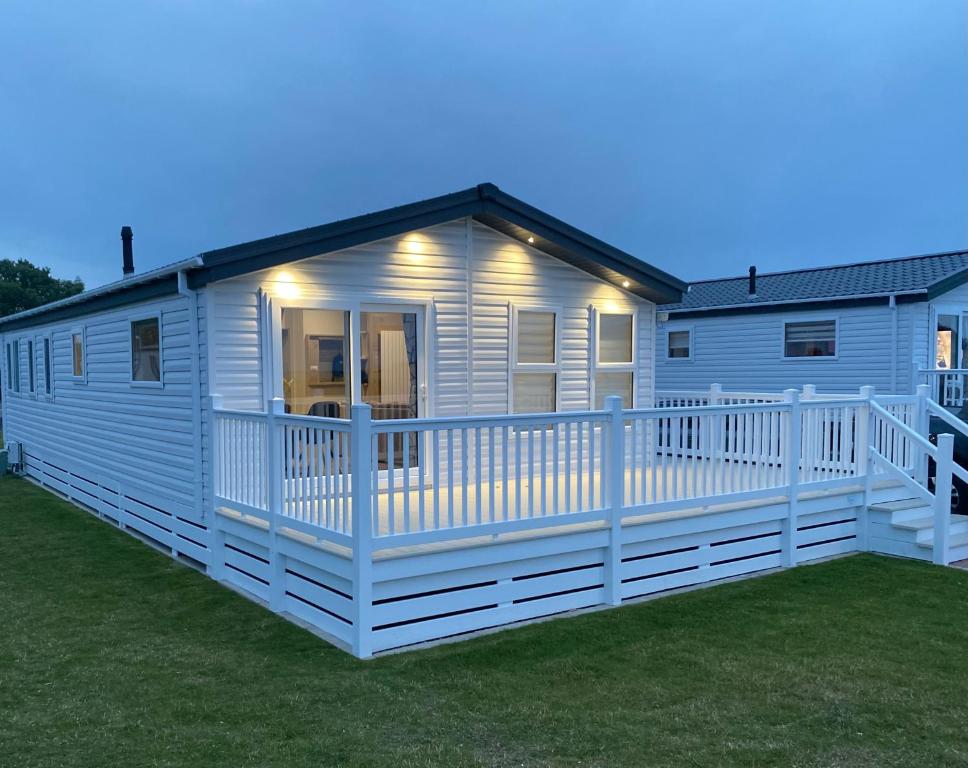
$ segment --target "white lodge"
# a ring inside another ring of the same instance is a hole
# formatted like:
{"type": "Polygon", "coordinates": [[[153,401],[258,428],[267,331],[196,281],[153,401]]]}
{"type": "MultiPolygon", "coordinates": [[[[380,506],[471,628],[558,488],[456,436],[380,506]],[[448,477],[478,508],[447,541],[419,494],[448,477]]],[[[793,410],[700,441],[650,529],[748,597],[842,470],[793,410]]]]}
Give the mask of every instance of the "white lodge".
{"type": "Polygon", "coordinates": [[[3,345],[3,427],[15,462],[27,475],[310,627],[362,658],[387,649],[586,607],[617,604],[638,596],[865,548],[945,562],[968,555],[968,521],[949,515],[945,489],[953,470],[949,440],[934,446],[922,439],[933,404],[924,393],[880,399],[857,396],[801,402],[795,392],[754,404],[655,409],[656,304],[679,301],[684,283],[486,184],[467,191],[216,251],[0,320],[3,345]],[[937,495],[927,485],[928,457],[939,465],[937,495]]]}

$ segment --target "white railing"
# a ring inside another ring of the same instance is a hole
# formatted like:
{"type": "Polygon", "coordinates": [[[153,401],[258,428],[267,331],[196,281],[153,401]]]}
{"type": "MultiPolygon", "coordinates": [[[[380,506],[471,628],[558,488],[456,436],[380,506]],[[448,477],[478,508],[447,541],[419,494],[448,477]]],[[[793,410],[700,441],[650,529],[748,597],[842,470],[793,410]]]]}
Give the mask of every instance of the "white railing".
{"type": "Polygon", "coordinates": [[[719,405],[613,410],[564,413],[387,420],[371,420],[368,406],[354,406],[354,421],[286,415],[277,399],[267,414],[216,409],[213,448],[215,502],[270,521],[349,546],[359,531],[355,521],[361,519],[372,550],[603,520],[616,508],[627,514],[645,514],[776,496],[791,496],[805,488],[850,483],[875,474],[867,472],[869,456],[877,460],[877,474],[902,475],[927,493],[927,459],[938,455],[927,439],[927,399],[924,387],[918,396],[873,398],[871,388],[853,397],[802,399],[797,390],[787,390],[779,401],[719,405]],[[354,467],[353,450],[360,450],[360,461],[354,467]]]}
{"type": "Polygon", "coordinates": [[[373,421],[371,425],[372,486],[379,489],[372,533],[376,538],[397,537],[397,542],[419,543],[439,537],[421,535],[450,528],[479,529],[487,533],[553,523],[563,515],[595,512],[605,508],[605,491],[602,476],[606,414],[602,412],[570,413],[373,421]]]}
{"type": "Polygon", "coordinates": [[[950,500],[953,474],[968,482],[968,473],[952,462],[952,435],[939,435],[937,446],[926,439],[930,415],[937,415],[967,434],[968,428],[928,398],[927,384],[913,397],[874,398],[869,386],[853,397],[803,399],[796,389],[768,402],[623,410],[619,397],[608,398],[606,411],[373,421],[368,405],[353,405],[350,421],[286,415],[279,399],[271,400],[265,414],[223,409],[213,397],[210,448],[214,516],[211,572],[217,576],[242,566],[260,574],[251,587],[263,591],[275,612],[315,610],[317,615],[336,616],[357,657],[372,655],[374,633],[387,615],[387,593],[374,591],[392,572],[407,580],[423,566],[424,544],[442,544],[432,553],[459,569],[484,562],[489,551],[465,546],[490,544],[497,536],[520,557],[530,557],[551,539],[531,540],[538,530],[578,536],[601,554],[601,602],[616,605],[622,603],[628,530],[660,530],[674,522],[700,532],[707,523],[701,514],[715,505],[717,514],[745,516],[743,502],[760,499],[780,521],[776,560],[786,568],[801,562],[801,492],[842,487],[857,494],[856,549],[869,549],[868,505],[877,482],[899,484],[933,510],[933,560],[946,565],[950,550],[950,500]],[[232,516],[258,517],[258,550],[249,564],[228,539],[241,533],[232,516]],[[309,551],[333,569],[289,571],[309,551]],[[311,604],[289,591],[298,587],[311,604]],[[404,557],[383,558],[391,548],[404,557]],[[928,486],[933,463],[934,493],[928,486]]]}
{"type": "Polygon", "coordinates": [[[266,512],[269,508],[269,490],[267,436],[268,424],[265,414],[245,411],[219,410],[215,424],[213,448],[217,458],[213,463],[213,489],[215,497],[230,501],[249,511],[266,512]]]}
{"type": "Polygon", "coordinates": [[[919,373],[920,382],[928,385],[931,398],[944,407],[960,408],[965,404],[966,394],[968,390],[968,369],[921,369],[919,373]]]}

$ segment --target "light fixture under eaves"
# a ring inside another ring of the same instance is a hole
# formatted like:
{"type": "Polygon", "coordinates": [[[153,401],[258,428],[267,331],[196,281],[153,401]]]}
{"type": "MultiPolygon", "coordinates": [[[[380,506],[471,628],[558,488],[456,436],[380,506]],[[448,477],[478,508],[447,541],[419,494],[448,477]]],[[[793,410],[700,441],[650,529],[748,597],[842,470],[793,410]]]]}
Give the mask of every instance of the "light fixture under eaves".
{"type": "Polygon", "coordinates": [[[527,241],[529,244],[533,244],[534,242],[534,238],[533,236],[529,236],[527,239],[527,241]]]}
{"type": "Polygon", "coordinates": [[[630,281],[628,280],[623,280],[622,283],[622,287],[628,289],[630,286],[630,281]]]}

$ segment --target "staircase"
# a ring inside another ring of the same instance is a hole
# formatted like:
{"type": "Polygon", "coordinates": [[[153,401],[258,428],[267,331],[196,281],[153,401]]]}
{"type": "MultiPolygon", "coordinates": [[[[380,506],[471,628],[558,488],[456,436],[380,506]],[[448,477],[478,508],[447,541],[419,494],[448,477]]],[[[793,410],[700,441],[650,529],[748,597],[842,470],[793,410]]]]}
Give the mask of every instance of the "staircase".
{"type": "MultiPolygon", "coordinates": [[[[869,547],[871,551],[930,561],[933,559],[934,534],[934,511],[927,501],[920,498],[902,498],[897,500],[876,502],[869,506],[869,547]]],[[[950,518],[949,546],[945,562],[950,563],[968,559],[968,516],[953,514],[950,518]]]]}

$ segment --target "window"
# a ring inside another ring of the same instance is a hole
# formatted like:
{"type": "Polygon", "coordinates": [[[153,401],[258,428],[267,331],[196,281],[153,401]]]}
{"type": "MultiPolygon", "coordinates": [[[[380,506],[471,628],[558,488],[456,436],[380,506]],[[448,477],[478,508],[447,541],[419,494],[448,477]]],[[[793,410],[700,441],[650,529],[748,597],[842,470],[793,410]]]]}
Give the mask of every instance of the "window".
{"type": "Polygon", "coordinates": [[[130,325],[131,359],[131,382],[146,383],[160,383],[162,379],[161,351],[160,340],[160,318],[158,316],[132,321],[130,325]]]}
{"type": "Polygon", "coordinates": [[[790,322],[784,323],[784,357],[789,358],[816,357],[836,357],[836,320],[822,320],[820,321],[790,322]]]}
{"type": "Polygon", "coordinates": [[[35,395],[36,360],[34,354],[34,345],[33,340],[27,340],[28,379],[28,392],[35,395]]]}
{"type": "Polygon", "coordinates": [[[20,392],[20,372],[19,349],[19,341],[13,341],[7,345],[8,390],[14,392],[20,392]]]}
{"type": "Polygon", "coordinates": [[[552,310],[515,309],[513,313],[513,327],[511,381],[511,413],[533,413],[552,412],[557,411],[558,355],[558,314],[552,310]]]}
{"type": "Polygon", "coordinates": [[[668,332],[667,359],[673,359],[686,360],[691,359],[691,330],[671,330],[668,332]]]}
{"type": "Polygon", "coordinates": [[[85,375],[84,346],[84,334],[83,330],[76,330],[71,333],[72,357],[72,377],[76,379],[83,379],[85,375]]]}
{"type": "Polygon", "coordinates": [[[43,361],[45,388],[45,394],[50,397],[53,391],[52,372],[51,345],[51,339],[49,336],[43,338],[43,361]]]}
{"type": "Polygon", "coordinates": [[[610,396],[622,397],[623,407],[632,407],[634,400],[635,344],[634,323],[635,317],[634,313],[615,313],[595,312],[594,317],[595,335],[595,353],[593,371],[593,409],[600,410],[604,408],[606,398],[610,396]]]}

